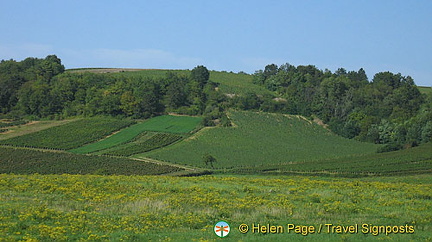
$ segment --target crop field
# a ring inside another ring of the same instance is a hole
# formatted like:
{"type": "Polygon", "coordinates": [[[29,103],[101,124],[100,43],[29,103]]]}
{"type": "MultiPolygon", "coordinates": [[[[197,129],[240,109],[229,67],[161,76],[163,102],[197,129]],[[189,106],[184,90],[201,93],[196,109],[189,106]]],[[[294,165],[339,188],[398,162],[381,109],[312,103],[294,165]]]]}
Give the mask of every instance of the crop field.
{"type": "Polygon", "coordinates": [[[35,150],[22,148],[0,147],[0,173],[29,174],[37,173],[42,174],[115,174],[122,175],[155,175],[175,172],[181,170],[181,168],[145,162],[130,159],[101,156],[93,156],[73,154],[64,152],[52,152],[35,150]]]}
{"type": "Polygon", "coordinates": [[[374,153],[378,146],[373,144],[360,142],[343,138],[334,134],[309,120],[305,120],[300,117],[279,114],[244,112],[233,112],[229,116],[236,126],[232,127],[204,128],[191,137],[173,145],[143,154],[135,157],[149,157],[155,159],[200,167],[206,167],[202,160],[203,154],[210,154],[217,159],[215,167],[224,169],[236,167],[242,167],[277,164],[312,160],[342,157],[361,154],[374,153]]]}
{"type": "Polygon", "coordinates": [[[6,145],[39,148],[59,149],[66,150],[76,148],[88,143],[93,142],[106,136],[117,130],[130,125],[134,122],[130,120],[122,120],[104,117],[94,118],[76,120],[65,124],[40,131],[0,141],[0,144],[6,145]]]}
{"type": "Polygon", "coordinates": [[[15,126],[7,128],[9,132],[1,134],[0,136],[0,140],[3,140],[15,137],[32,133],[40,131],[46,129],[61,125],[71,122],[76,121],[72,119],[66,119],[68,120],[55,121],[49,120],[51,121],[36,121],[28,123],[24,125],[15,126]]]}
{"type": "Polygon", "coordinates": [[[163,132],[181,134],[189,133],[197,129],[199,124],[201,123],[202,119],[201,117],[181,116],[164,115],[162,116],[158,116],[145,121],[140,128],[144,131],[163,132]]]}
{"type": "Polygon", "coordinates": [[[97,154],[102,154],[118,156],[130,156],[136,154],[147,152],[152,150],[167,146],[183,138],[183,136],[177,134],[165,133],[146,132],[137,139],[135,141],[121,145],[117,146],[107,150],[103,150],[97,154]]]}
{"type": "Polygon", "coordinates": [[[246,173],[268,173],[279,174],[283,173],[290,174],[315,174],[328,175],[328,174],[344,176],[365,176],[388,175],[420,174],[423,173],[432,173],[432,143],[428,143],[417,147],[398,151],[374,154],[351,156],[342,158],[306,161],[304,162],[294,162],[286,164],[273,165],[269,165],[247,169],[239,169],[235,172],[246,173]]]}
{"type": "Polygon", "coordinates": [[[406,177],[396,182],[380,177],[380,181],[353,179],[320,178],[260,176],[212,176],[190,177],[144,176],[53,175],[52,175],[22,175],[0,174],[0,233],[5,241],[52,241],[91,240],[132,241],[156,240],[171,241],[215,241],[220,239],[213,232],[214,224],[222,219],[232,225],[227,240],[268,241],[306,240],[311,241],[374,241],[378,240],[415,241],[426,241],[432,239],[432,189],[430,176],[414,177],[406,177]],[[387,235],[383,232],[361,231],[357,233],[329,233],[325,230],[305,235],[293,231],[277,234],[252,232],[240,233],[238,227],[243,223],[251,226],[253,224],[282,226],[286,228],[287,223],[319,227],[319,224],[385,226],[412,226],[413,233],[392,233],[387,235]]]}

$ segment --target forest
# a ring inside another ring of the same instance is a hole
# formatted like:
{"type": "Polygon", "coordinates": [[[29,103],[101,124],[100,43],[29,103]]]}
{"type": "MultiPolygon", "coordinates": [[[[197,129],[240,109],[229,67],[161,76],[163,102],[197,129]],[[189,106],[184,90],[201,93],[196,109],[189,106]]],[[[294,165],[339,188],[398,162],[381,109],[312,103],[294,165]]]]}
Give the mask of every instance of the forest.
{"type": "Polygon", "coordinates": [[[125,76],[66,71],[59,58],[53,54],[43,59],[29,58],[22,61],[2,60],[0,64],[0,118],[16,120],[61,119],[77,116],[87,117],[105,115],[122,118],[143,119],[168,113],[173,113],[204,116],[203,125],[211,126],[216,125],[229,126],[230,122],[225,112],[230,109],[259,111],[301,115],[314,120],[320,120],[333,132],[346,138],[386,145],[380,148],[381,152],[407,148],[431,141],[432,137],[432,94],[422,94],[410,76],[404,76],[400,73],[382,72],[375,74],[370,81],[364,70],[350,71],[340,68],[333,73],[329,70],[321,70],[312,65],[298,66],[287,64],[279,66],[271,64],[253,74],[254,83],[269,90],[269,94],[259,94],[251,92],[243,94],[227,94],[218,90],[218,83],[210,80],[210,72],[204,65],[197,66],[186,74],[167,71],[166,76],[158,78],[137,76],[125,76]]]}

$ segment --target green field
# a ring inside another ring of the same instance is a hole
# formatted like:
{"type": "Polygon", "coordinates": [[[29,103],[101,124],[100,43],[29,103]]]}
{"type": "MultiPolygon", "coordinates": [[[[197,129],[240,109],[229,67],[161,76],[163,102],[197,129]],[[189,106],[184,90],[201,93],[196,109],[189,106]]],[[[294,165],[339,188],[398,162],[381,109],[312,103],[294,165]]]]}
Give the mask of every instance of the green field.
{"type": "MultiPolygon", "coordinates": [[[[88,144],[84,146],[70,150],[70,152],[74,153],[83,154],[90,153],[110,148],[120,146],[118,147],[123,148],[122,144],[126,143],[131,141],[142,133],[146,131],[152,131],[173,133],[184,134],[189,133],[195,130],[198,126],[202,119],[197,117],[179,116],[165,115],[163,116],[159,116],[131,126],[124,129],[104,139],[97,142],[88,144]]],[[[153,148],[158,148],[162,146],[156,146],[153,148]]],[[[135,150],[140,148],[138,146],[135,150]]],[[[174,139],[170,144],[175,141],[174,139]]],[[[127,147],[131,147],[128,144],[127,147]]]]}
{"type": "Polygon", "coordinates": [[[165,116],[158,116],[145,121],[142,126],[142,130],[146,131],[163,132],[180,134],[184,134],[189,133],[197,129],[198,125],[202,122],[202,118],[199,117],[181,116],[163,115],[165,116]]]}
{"type": "Polygon", "coordinates": [[[371,241],[383,240],[406,241],[430,241],[432,237],[432,181],[430,176],[403,177],[397,181],[381,177],[379,181],[355,179],[308,178],[296,176],[206,176],[185,178],[161,176],[106,176],[84,175],[18,175],[0,174],[0,235],[4,241],[187,241],[221,241],[213,232],[214,225],[221,220],[227,221],[231,226],[231,233],[223,240],[232,241],[371,241]],[[325,229],[320,233],[315,232],[307,235],[293,232],[288,233],[285,227],[288,223],[298,225],[318,227],[325,224],[343,225],[394,226],[412,226],[413,233],[386,234],[382,232],[375,235],[370,231],[354,233],[327,233],[325,229]],[[250,231],[245,234],[239,233],[238,226],[244,223],[251,228],[253,224],[283,226],[285,229],[283,234],[259,233],[250,231]]]}
{"type": "Polygon", "coordinates": [[[106,136],[113,132],[130,125],[134,122],[130,120],[122,120],[105,117],[100,117],[98,118],[92,118],[76,120],[65,124],[40,131],[0,141],[0,144],[6,145],[39,148],[59,149],[66,150],[76,148],[88,143],[93,142],[106,136]]]}
{"type": "Polygon", "coordinates": [[[144,162],[131,159],[121,158],[117,158],[102,156],[93,156],[73,154],[64,152],[55,152],[41,151],[24,148],[0,147],[0,173],[29,174],[39,173],[40,174],[98,174],[137,175],[156,175],[180,171],[180,168],[171,166],[144,162]]]}
{"type": "Polygon", "coordinates": [[[301,117],[267,113],[242,112],[232,111],[229,115],[235,126],[227,127],[205,128],[186,140],[167,147],[136,156],[143,156],[171,162],[201,167],[205,167],[202,157],[207,153],[214,156],[218,161],[214,164],[219,168],[227,168],[266,165],[331,158],[343,157],[351,155],[372,153],[376,151],[377,146],[373,144],[360,142],[343,138],[334,134],[318,125],[301,117]]]}
{"type": "Polygon", "coordinates": [[[146,132],[138,138],[132,142],[121,145],[105,150],[96,153],[101,154],[119,156],[130,156],[132,155],[150,151],[156,149],[169,145],[177,141],[182,139],[184,137],[181,135],[168,133],[164,133],[146,132]]]}
{"type": "Polygon", "coordinates": [[[422,86],[418,87],[421,93],[429,94],[432,93],[432,87],[420,87],[422,86]]]}
{"type": "Polygon", "coordinates": [[[0,140],[3,140],[11,138],[28,134],[40,131],[46,129],[65,124],[69,122],[72,122],[76,120],[70,119],[66,119],[68,120],[56,121],[36,121],[22,125],[8,128],[9,132],[0,134],[0,140]]]}

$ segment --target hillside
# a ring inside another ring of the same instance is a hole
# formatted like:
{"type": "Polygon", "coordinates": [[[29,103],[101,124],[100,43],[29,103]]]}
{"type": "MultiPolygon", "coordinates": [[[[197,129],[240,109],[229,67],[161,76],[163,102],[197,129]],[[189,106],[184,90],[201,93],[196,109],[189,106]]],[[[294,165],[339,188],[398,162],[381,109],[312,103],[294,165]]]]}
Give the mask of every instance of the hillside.
{"type": "MultiPolygon", "coordinates": [[[[266,94],[270,95],[273,93],[261,86],[257,85],[253,83],[253,76],[248,74],[240,74],[231,72],[219,71],[210,71],[210,81],[215,82],[220,84],[218,87],[220,91],[226,94],[237,94],[256,93],[261,95],[266,94]]],[[[132,77],[155,78],[164,78],[167,73],[175,73],[181,75],[190,75],[190,70],[157,70],[153,69],[145,70],[128,69],[124,69],[124,71],[118,71],[107,69],[91,69],[89,70],[82,70],[82,72],[88,72],[101,73],[101,70],[110,75],[118,77],[132,77]]]]}
{"type": "Polygon", "coordinates": [[[192,137],[174,145],[137,156],[138,157],[149,157],[161,160],[201,167],[205,167],[202,158],[204,154],[211,154],[217,159],[216,168],[246,167],[267,164],[277,164],[301,161],[340,157],[357,154],[375,153],[377,147],[376,145],[343,138],[334,134],[320,126],[299,116],[265,113],[232,111],[228,114],[235,127],[205,128],[192,137]]]}

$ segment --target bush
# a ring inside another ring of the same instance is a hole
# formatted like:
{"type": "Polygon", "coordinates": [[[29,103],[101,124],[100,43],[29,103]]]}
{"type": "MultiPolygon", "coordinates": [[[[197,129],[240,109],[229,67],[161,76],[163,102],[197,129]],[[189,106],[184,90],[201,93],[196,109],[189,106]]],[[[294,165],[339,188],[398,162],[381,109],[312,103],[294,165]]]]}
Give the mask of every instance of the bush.
{"type": "Polygon", "coordinates": [[[404,147],[400,144],[396,143],[391,143],[389,144],[388,144],[379,148],[378,147],[377,153],[381,153],[395,151],[400,150],[404,147]]]}

